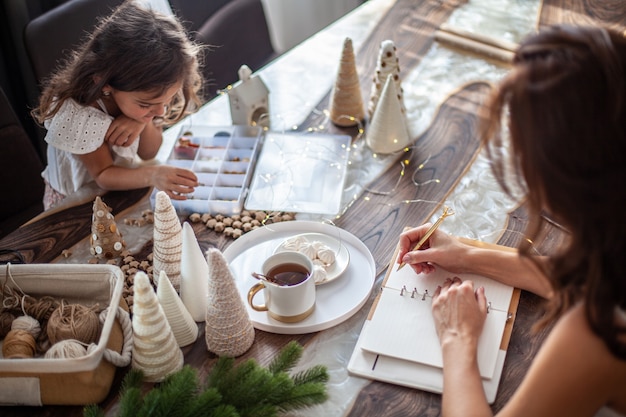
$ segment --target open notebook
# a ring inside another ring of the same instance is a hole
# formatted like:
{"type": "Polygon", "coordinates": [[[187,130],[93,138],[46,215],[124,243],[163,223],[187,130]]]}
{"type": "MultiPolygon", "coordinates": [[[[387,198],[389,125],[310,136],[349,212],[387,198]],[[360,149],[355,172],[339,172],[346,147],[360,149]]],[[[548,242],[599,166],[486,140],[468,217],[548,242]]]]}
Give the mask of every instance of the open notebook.
{"type": "MultiPolygon", "coordinates": [[[[348,366],[349,372],[355,375],[439,393],[443,388],[442,355],[431,312],[432,295],[438,286],[447,278],[456,275],[440,269],[430,274],[417,274],[408,266],[398,271],[395,261],[397,254],[396,249],[379,293],[364,324],[348,366]]],[[[456,274],[463,280],[471,279],[476,286],[484,286],[489,310],[478,347],[478,365],[488,400],[491,404],[495,399],[505,358],[507,345],[520,292],[512,287],[478,275],[456,274]]],[[[504,250],[511,249],[493,245],[504,250]]]]}

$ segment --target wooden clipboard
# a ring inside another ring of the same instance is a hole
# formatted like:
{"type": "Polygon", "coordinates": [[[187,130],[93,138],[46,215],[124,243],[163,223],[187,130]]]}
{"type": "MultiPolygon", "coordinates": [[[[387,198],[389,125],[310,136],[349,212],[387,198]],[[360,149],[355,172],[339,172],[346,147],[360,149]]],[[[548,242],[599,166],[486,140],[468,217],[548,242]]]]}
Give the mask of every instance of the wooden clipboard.
{"type": "MultiPolygon", "coordinates": [[[[399,359],[383,357],[361,349],[359,337],[348,365],[348,370],[351,374],[367,378],[437,393],[441,393],[443,388],[443,373],[441,369],[409,362],[399,359]]],[[[508,310],[508,318],[506,322],[501,340],[497,362],[497,370],[492,380],[483,380],[483,386],[489,403],[493,403],[495,400],[514,323],[521,292],[519,288],[514,288],[510,300],[508,310]]],[[[516,252],[516,249],[470,239],[461,238],[461,242],[475,246],[505,251],[516,252]]],[[[396,247],[391,259],[381,286],[384,287],[393,269],[397,266],[396,261],[400,247],[396,247]]],[[[365,331],[376,310],[381,294],[378,294],[372,304],[362,330],[365,331]]]]}

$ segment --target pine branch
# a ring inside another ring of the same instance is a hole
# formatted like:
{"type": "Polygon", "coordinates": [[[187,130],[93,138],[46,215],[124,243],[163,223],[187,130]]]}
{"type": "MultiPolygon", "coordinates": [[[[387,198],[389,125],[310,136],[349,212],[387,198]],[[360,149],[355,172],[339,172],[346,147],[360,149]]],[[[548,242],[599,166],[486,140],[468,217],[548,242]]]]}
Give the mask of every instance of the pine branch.
{"type": "Polygon", "coordinates": [[[123,392],[130,388],[141,388],[144,379],[144,375],[142,371],[137,369],[130,369],[128,373],[125,375],[123,380],[121,384],[120,391],[123,392]]]}
{"type": "Polygon", "coordinates": [[[120,394],[119,417],[134,417],[138,415],[142,403],[141,390],[141,385],[145,376],[141,370],[132,369],[125,375],[120,388],[120,394]]]}
{"type": "Polygon", "coordinates": [[[143,401],[142,414],[148,417],[182,417],[186,415],[186,409],[199,391],[199,384],[197,374],[195,370],[189,366],[185,366],[178,372],[171,375],[162,382],[158,389],[154,389],[145,396],[143,401]]]}
{"type": "Polygon", "coordinates": [[[208,386],[215,386],[222,380],[231,372],[234,367],[235,360],[232,358],[225,357],[219,359],[207,376],[206,382],[208,386]]]}
{"type": "Polygon", "coordinates": [[[83,412],[83,416],[86,417],[105,417],[104,411],[100,409],[97,405],[93,404],[85,407],[84,406],[83,412]]]}
{"type": "Polygon", "coordinates": [[[306,370],[292,375],[293,380],[296,385],[300,385],[310,383],[321,383],[325,384],[329,380],[329,376],[326,367],[321,365],[316,365],[306,370]]]}
{"type": "Polygon", "coordinates": [[[301,345],[294,341],[291,341],[286,345],[272,361],[268,367],[269,371],[274,374],[281,372],[289,372],[295,366],[302,356],[303,348],[301,345]]]}
{"type": "Polygon", "coordinates": [[[263,400],[263,393],[267,393],[265,387],[271,378],[271,374],[262,368],[254,360],[248,360],[235,367],[230,368],[229,372],[225,373],[220,373],[220,378],[215,378],[210,375],[210,382],[207,383],[207,387],[215,387],[221,394],[225,403],[234,405],[237,409],[244,408],[248,403],[263,400]],[[258,390],[262,391],[260,396],[258,390]]]}
{"type": "Polygon", "coordinates": [[[288,411],[311,406],[317,404],[322,403],[328,399],[328,396],[325,385],[320,383],[309,383],[300,385],[294,387],[288,400],[276,406],[282,411],[288,411]]]}
{"type": "MultiPolygon", "coordinates": [[[[318,365],[292,376],[286,373],[292,369],[300,358],[303,348],[296,342],[290,342],[274,359],[268,368],[264,368],[252,359],[243,362],[236,366],[233,358],[221,357],[209,373],[204,386],[200,384],[197,371],[187,365],[181,370],[171,375],[142,397],[142,388],[143,374],[135,369],[128,372],[121,385],[118,417],[194,417],[198,416],[211,417],[277,417],[281,412],[320,403],[327,399],[326,386],[328,375],[326,367],[318,365]]],[[[104,413],[96,405],[84,408],[84,417],[103,417],[104,413]]]]}
{"type": "Polygon", "coordinates": [[[217,390],[213,388],[209,388],[199,393],[191,404],[189,404],[187,416],[201,416],[224,417],[239,417],[237,410],[231,405],[223,404],[221,396],[217,390]]]}
{"type": "Polygon", "coordinates": [[[125,389],[121,395],[120,403],[119,408],[118,417],[134,417],[138,416],[141,408],[142,402],[142,398],[141,389],[133,387],[125,389]]]}
{"type": "Polygon", "coordinates": [[[275,405],[271,404],[258,404],[253,407],[239,410],[239,415],[242,417],[278,417],[279,409],[275,405]]]}

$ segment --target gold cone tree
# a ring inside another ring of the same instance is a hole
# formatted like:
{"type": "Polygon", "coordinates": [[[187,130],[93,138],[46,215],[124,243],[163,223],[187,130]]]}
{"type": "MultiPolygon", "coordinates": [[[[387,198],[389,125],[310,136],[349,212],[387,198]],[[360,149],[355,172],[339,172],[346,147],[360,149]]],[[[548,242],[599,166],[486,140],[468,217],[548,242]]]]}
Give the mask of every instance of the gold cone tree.
{"type": "Polygon", "coordinates": [[[332,122],[338,126],[345,127],[355,126],[364,120],[365,116],[360,84],[352,42],[351,38],[346,38],[343,45],[341,57],[335,82],[331,93],[330,104],[330,118],[332,122]]]}

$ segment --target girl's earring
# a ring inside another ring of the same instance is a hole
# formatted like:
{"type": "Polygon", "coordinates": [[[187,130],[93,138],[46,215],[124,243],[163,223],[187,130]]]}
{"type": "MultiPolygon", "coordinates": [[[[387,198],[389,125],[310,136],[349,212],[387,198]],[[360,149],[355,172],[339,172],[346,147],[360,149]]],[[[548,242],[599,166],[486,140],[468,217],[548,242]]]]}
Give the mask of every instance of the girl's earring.
{"type": "Polygon", "coordinates": [[[110,96],[111,92],[107,90],[103,90],[102,92],[103,96],[107,97],[110,96]]]}

